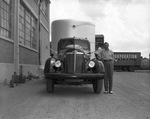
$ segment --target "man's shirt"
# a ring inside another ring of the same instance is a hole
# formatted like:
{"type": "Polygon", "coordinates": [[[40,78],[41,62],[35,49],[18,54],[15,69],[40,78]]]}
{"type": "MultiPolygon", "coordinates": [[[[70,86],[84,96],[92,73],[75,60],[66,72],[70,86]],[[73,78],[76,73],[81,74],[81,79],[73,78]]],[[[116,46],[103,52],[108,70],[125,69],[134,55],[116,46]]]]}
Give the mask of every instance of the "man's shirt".
{"type": "Polygon", "coordinates": [[[107,50],[103,49],[101,53],[101,56],[104,61],[107,60],[114,60],[114,55],[113,51],[109,49],[107,50]]]}

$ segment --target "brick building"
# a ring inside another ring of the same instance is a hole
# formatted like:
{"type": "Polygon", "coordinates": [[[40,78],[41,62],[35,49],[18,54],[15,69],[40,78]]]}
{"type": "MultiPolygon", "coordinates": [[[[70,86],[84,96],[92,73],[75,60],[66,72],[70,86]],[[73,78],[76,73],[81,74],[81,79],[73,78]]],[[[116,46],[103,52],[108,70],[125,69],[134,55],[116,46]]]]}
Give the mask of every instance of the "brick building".
{"type": "Polygon", "coordinates": [[[50,24],[49,15],[49,10],[50,0],[0,0],[0,83],[6,79],[10,80],[14,72],[20,73],[19,72],[19,68],[21,64],[23,67],[23,72],[25,75],[29,71],[33,74],[37,75],[39,67],[44,65],[45,61],[49,56],[50,49],[49,48],[49,40],[50,32],[49,28],[50,24]]]}

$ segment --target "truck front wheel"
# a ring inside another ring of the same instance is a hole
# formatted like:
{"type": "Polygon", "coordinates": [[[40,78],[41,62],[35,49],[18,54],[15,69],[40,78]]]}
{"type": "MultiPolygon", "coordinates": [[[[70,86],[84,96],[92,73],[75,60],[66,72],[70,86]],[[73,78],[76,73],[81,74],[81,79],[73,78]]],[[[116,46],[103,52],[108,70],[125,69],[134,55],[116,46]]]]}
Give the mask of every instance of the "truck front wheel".
{"type": "Polygon", "coordinates": [[[96,79],[93,83],[93,87],[94,93],[100,94],[102,90],[103,84],[103,80],[100,80],[96,79]]]}
{"type": "Polygon", "coordinates": [[[49,93],[53,93],[54,91],[54,82],[55,81],[51,80],[46,79],[46,84],[47,92],[49,93]]]}

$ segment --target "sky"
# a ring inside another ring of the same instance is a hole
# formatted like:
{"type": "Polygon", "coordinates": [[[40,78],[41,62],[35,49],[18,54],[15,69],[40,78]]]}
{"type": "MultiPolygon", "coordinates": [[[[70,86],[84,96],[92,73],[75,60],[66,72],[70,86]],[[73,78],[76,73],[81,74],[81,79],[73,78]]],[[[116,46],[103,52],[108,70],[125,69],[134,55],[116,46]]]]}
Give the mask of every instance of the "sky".
{"type": "Polygon", "coordinates": [[[82,20],[89,21],[95,24],[95,34],[103,34],[105,38],[103,39],[108,42],[109,42],[110,46],[110,49],[114,51],[115,52],[141,52],[142,57],[146,57],[149,58],[150,48],[150,0],[51,0],[50,9],[50,22],[53,22],[54,20],[63,19],[69,19],[82,20]]]}

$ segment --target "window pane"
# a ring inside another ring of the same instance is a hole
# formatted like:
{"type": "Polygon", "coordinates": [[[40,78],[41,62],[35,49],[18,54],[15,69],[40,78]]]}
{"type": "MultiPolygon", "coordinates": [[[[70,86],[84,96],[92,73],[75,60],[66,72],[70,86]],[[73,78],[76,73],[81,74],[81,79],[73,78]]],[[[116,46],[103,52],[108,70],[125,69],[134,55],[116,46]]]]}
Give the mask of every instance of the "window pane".
{"type": "Polygon", "coordinates": [[[0,28],[0,35],[3,35],[2,28],[0,28]]]}
{"type": "Polygon", "coordinates": [[[26,40],[25,43],[26,46],[30,47],[30,42],[26,40]]]}
{"type": "Polygon", "coordinates": [[[3,14],[3,9],[0,10],[1,11],[0,15],[1,17],[2,19],[4,15],[3,14]]]}
{"type": "Polygon", "coordinates": [[[20,9],[20,14],[23,18],[24,16],[24,11],[20,9]]]}
{"type": "Polygon", "coordinates": [[[27,27],[25,31],[27,31],[25,33],[29,35],[30,35],[30,31],[27,27]]]}
{"type": "Polygon", "coordinates": [[[26,22],[26,26],[29,30],[30,28],[30,24],[26,22]]]}
{"type": "Polygon", "coordinates": [[[7,25],[5,24],[7,23],[5,19],[4,22],[4,27],[5,29],[7,25]]]}
{"type": "Polygon", "coordinates": [[[9,21],[9,15],[10,14],[6,13],[6,20],[9,21]]]}
{"type": "Polygon", "coordinates": [[[6,3],[4,1],[3,6],[3,8],[6,12],[6,3]]]}
{"type": "Polygon", "coordinates": [[[19,38],[19,43],[23,44],[22,43],[22,40],[20,36],[19,38]]]}
{"type": "Polygon", "coordinates": [[[21,34],[19,34],[20,37],[24,39],[25,39],[24,44],[26,46],[30,47],[34,49],[36,49],[36,40],[35,41],[33,46],[33,39],[36,39],[36,35],[35,32],[36,34],[36,27],[37,23],[36,25],[36,20],[34,16],[32,16],[32,15],[21,3],[20,5],[20,18],[19,22],[20,22],[19,30],[22,31],[21,34]]]}
{"type": "Polygon", "coordinates": [[[6,31],[6,37],[9,37],[9,33],[10,32],[6,31]]]}
{"type": "Polygon", "coordinates": [[[4,35],[4,30],[5,29],[1,28],[1,35],[4,35]]]}
{"type": "Polygon", "coordinates": [[[10,6],[6,5],[6,11],[9,12],[9,7],[10,6]]]}
{"type": "Polygon", "coordinates": [[[11,1],[7,0],[0,0],[0,30],[1,28],[0,34],[6,37],[9,37],[10,27],[9,25],[10,23],[9,17],[10,13],[9,11],[10,7],[9,2],[11,1]]]}
{"type": "Polygon", "coordinates": [[[4,27],[4,19],[2,17],[1,22],[1,26],[4,27]]]}
{"type": "Polygon", "coordinates": [[[0,0],[0,5],[2,9],[3,7],[3,2],[4,1],[0,0]]]}

